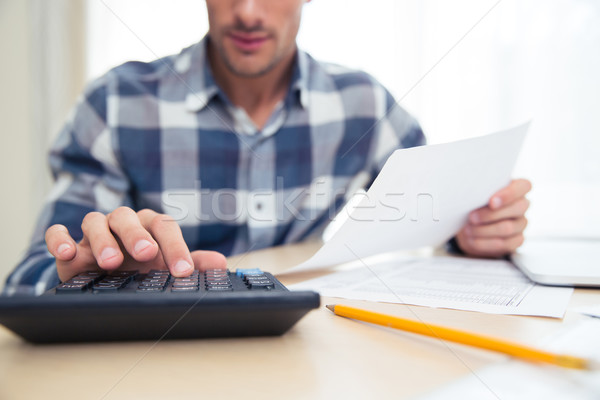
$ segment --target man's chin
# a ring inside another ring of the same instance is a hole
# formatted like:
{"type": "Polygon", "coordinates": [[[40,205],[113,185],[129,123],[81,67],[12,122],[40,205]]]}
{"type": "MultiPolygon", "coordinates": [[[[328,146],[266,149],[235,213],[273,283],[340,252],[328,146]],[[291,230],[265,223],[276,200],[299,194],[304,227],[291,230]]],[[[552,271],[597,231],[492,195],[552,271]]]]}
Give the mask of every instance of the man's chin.
{"type": "Polygon", "coordinates": [[[226,64],[231,73],[242,78],[257,78],[262,76],[268,73],[274,66],[274,64],[266,64],[262,63],[258,64],[238,63],[232,63],[226,62],[226,64]]]}

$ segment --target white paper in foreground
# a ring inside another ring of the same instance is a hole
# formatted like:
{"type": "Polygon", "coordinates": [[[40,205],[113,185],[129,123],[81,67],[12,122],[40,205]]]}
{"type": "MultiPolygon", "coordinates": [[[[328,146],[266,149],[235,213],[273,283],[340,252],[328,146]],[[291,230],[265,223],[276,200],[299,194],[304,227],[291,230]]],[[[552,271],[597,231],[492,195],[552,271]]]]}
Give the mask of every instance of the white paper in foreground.
{"type": "Polygon", "coordinates": [[[538,285],[531,281],[507,260],[485,260],[450,257],[430,257],[426,258],[401,259],[335,273],[289,286],[293,290],[315,290],[323,296],[406,304],[443,308],[448,308],[499,314],[546,316],[560,318],[564,316],[573,288],[551,287],[538,285]]]}
{"type": "MultiPolygon", "coordinates": [[[[515,360],[505,361],[472,373],[467,376],[426,395],[418,399],[423,400],[443,400],[450,399],[473,400],[495,400],[499,399],[514,400],[531,400],[535,399],[554,400],[585,400],[600,399],[600,371],[587,371],[571,370],[550,365],[544,365],[515,360]]],[[[548,345],[542,347],[551,351],[600,360],[600,347],[597,342],[600,335],[600,321],[589,319],[567,328],[547,341],[548,345]]]]}
{"type": "Polygon", "coordinates": [[[352,261],[372,255],[403,249],[412,249],[427,246],[439,246],[451,238],[465,224],[469,212],[485,205],[495,192],[508,184],[529,123],[508,130],[480,137],[449,143],[397,150],[392,154],[360,203],[350,212],[350,216],[314,256],[305,262],[283,273],[303,271],[352,261]]]}

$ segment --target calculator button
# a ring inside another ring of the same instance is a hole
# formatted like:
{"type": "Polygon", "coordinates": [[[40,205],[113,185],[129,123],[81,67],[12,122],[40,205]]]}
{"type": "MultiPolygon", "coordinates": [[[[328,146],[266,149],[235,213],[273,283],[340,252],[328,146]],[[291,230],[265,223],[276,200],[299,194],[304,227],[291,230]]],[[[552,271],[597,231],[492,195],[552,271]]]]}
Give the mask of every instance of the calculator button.
{"type": "Polygon", "coordinates": [[[228,279],[209,279],[205,280],[205,283],[209,284],[212,283],[230,283],[230,280],[228,279]]]}
{"type": "Polygon", "coordinates": [[[214,275],[210,274],[212,275],[206,275],[205,274],[204,279],[208,280],[209,279],[229,279],[229,276],[225,274],[223,275],[214,275]]]}
{"type": "Polygon", "coordinates": [[[122,286],[124,282],[122,281],[110,281],[104,280],[94,284],[94,287],[99,286],[122,286]]]}
{"type": "Polygon", "coordinates": [[[76,284],[62,283],[63,284],[59,284],[56,288],[56,292],[59,293],[81,293],[87,290],[87,285],[80,284],[76,284]]]}
{"type": "Polygon", "coordinates": [[[137,292],[161,292],[165,289],[161,286],[159,287],[138,287],[136,291],[137,292]]]}
{"type": "Polygon", "coordinates": [[[216,282],[214,283],[225,282],[231,282],[231,280],[229,277],[225,277],[223,278],[219,278],[205,279],[204,281],[205,283],[209,283],[216,282]]]}
{"type": "Polygon", "coordinates": [[[172,285],[173,288],[178,287],[176,288],[185,287],[197,287],[198,285],[198,283],[192,282],[174,282],[172,285]]]}
{"type": "Polygon", "coordinates": [[[78,275],[71,279],[90,279],[95,282],[99,281],[105,277],[105,274],[98,272],[99,273],[93,272],[87,272],[78,275]]]}
{"type": "Polygon", "coordinates": [[[75,277],[66,282],[83,283],[88,283],[92,281],[94,279],[90,278],[81,278],[75,277]]]}
{"type": "Polygon", "coordinates": [[[263,273],[260,274],[244,275],[244,280],[253,279],[262,278],[266,278],[266,275],[263,273]]]}
{"type": "Polygon", "coordinates": [[[223,283],[219,284],[207,284],[204,286],[208,289],[209,288],[216,288],[221,287],[230,288],[233,286],[229,283],[223,283]]]}
{"type": "Polygon", "coordinates": [[[247,279],[246,282],[247,283],[266,282],[271,282],[271,280],[265,276],[259,278],[247,279]]]}
{"type": "Polygon", "coordinates": [[[77,285],[82,286],[86,288],[91,286],[93,282],[93,280],[91,279],[83,279],[73,278],[63,283],[71,285],[77,285]]]}
{"type": "Polygon", "coordinates": [[[158,283],[165,284],[167,281],[167,279],[145,279],[140,282],[147,283],[158,283]]]}
{"type": "Polygon", "coordinates": [[[153,274],[149,273],[143,278],[146,279],[169,279],[171,275],[167,274],[153,274]]]}
{"type": "Polygon", "coordinates": [[[138,286],[139,287],[143,286],[146,287],[164,287],[168,284],[160,282],[159,282],[140,282],[138,286]]]}
{"type": "Polygon", "coordinates": [[[103,279],[97,284],[110,283],[122,283],[126,281],[126,279],[122,278],[111,278],[107,277],[103,279]]]}
{"type": "Polygon", "coordinates": [[[198,291],[200,287],[196,286],[186,286],[184,287],[172,287],[171,290],[173,292],[189,292],[198,291]]]}
{"type": "Polygon", "coordinates": [[[108,292],[116,292],[122,288],[119,286],[94,286],[93,288],[93,292],[95,293],[108,292]]]}
{"type": "Polygon", "coordinates": [[[248,275],[258,275],[263,274],[263,271],[257,268],[247,269],[242,269],[238,268],[236,271],[236,275],[242,277],[242,278],[248,275]]]}
{"type": "Polygon", "coordinates": [[[219,271],[213,270],[215,271],[207,271],[203,274],[206,276],[227,276],[228,274],[228,272],[226,271],[219,271]]]}
{"type": "Polygon", "coordinates": [[[181,278],[177,278],[172,281],[175,283],[191,283],[189,282],[197,283],[198,281],[198,279],[181,278]]]}
{"type": "Polygon", "coordinates": [[[96,290],[96,289],[103,290],[119,289],[123,287],[124,286],[124,282],[108,282],[102,281],[95,284],[94,283],[93,289],[96,290]]]}
{"type": "Polygon", "coordinates": [[[152,270],[148,272],[148,275],[170,275],[170,272],[167,270],[152,270]]]}
{"type": "Polygon", "coordinates": [[[264,283],[249,283],[248,285],[250,289],[274,289],[274,284],[270,282],[266,282],[264,283]]]}
{"type": "Polygon", "coordinates": [[[141,282],[138,286],[138,288],[164,288],[165,285],[160,283],[149,283],[141,282]]]}
{"type": "Polygon", "coordinates": [[[231,291],[234,289],[230,286],[211,286],[206,288],[207,291],[231,291]]]}
{"type": "Polygon", "coordinates": [[[125,276],[121,277],[108,277],[103,280],[104,281],[113,282],[117,282],[128,283],[134,279],[134,277],[130,276],[125,276]]]}
{"type": "Polygon", "coordinates": [[[250,282],[246,284],[250,287],[266,286],[273,285],[273,283],[269,281],[253,281],[255,282],[250,282]]]}

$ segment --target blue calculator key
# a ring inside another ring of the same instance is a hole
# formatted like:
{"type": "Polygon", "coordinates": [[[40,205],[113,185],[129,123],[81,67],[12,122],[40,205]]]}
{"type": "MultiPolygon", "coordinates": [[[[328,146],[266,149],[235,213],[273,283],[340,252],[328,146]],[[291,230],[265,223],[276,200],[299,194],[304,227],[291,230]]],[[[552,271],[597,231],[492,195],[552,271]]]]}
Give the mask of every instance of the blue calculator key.
{"type": "Polygon", "coordinates": [[[263,271],[262,270],[258,268],[246,269],[242,269],[238,268],[237,270],[236,268],[236,275],[239,276],[243,277],[249,275],[262,275],[263,273],[263,271]]]}

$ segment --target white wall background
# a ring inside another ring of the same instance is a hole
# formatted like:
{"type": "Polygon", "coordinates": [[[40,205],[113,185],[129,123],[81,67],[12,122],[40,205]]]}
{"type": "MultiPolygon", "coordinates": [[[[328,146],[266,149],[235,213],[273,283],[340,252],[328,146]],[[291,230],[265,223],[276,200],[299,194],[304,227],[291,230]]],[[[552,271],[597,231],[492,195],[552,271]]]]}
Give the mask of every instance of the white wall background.
{"type": "Polygon", "coordinates": [[[2,254],[0,269],[3,287],[4,276],[14,267],[21,250],[25,245],[33,225],[31,214],[35,213],[36,206],[32,198],[35,178],[34,171],[35,160],[30,150],[34,141],[32,134],[32,89],[29,82],[32,55],[28,52],[30,37],[28,26],[29,5],[22,1],[0,1],[0,52],[2,59],[0,78],[0,118],[2,129],[0,136],[0,167],[1,181],[0,211],[1,215],[0,244],[0,254],[2,254]],[[13,61],[10,63],[4,62],[5,58],[13,61]]]}
{"type": "Polygon", "coordinates": [[[0,119],[1,123],[0,146],[0,181],[2,185],[0,200],[0,213],[2,225],[0,232],[0,287],[2,287],[6,276],[16,265],[28,243],[38,211],[50,186],[50,176],[47,166],[47,148],[62,125],[66,115],[83,86],[84,32],[82,21],[84,0],[0,0],[0,99],[0,119]]]}
{"type": "MultiPolygon", "coordinates": [[[[515,174],[534,180],[529,234],[600,236],[600,118],[597,110],[600,105],[600,4],[592,0],[452,0],[314,0],[306,5],[298,43],[316,58],[366,70],[386,85],[401,103],[419,119],[432,144],[487,133],[533,118],[533,124],[515,174]]],[[[38,171],[40,163],[31,154],[55,132],[54,128],[43,133],[32,129],[32,106],[37,88],[30,88],[32,60],[39,55],[32,44],[30,3],[37,0],[0,0],[0,54],[13,62],[1,65],[0,111],[5,129],[1,137],[3,194],[0,207],[5,228],[0,239],[5,274],[11,269],[25,245],[39,202],[34,182],[46,172],[38,171]],[[19,193],[20,202],[12,199],[11,194],[19,193]]],[[[128,60],[147,60],[174,53],[200,39],[208,29],[204,2],[197,0],[86,0],[86,50],[82,60],[88,81],[112,67],[128,60]]]]}

